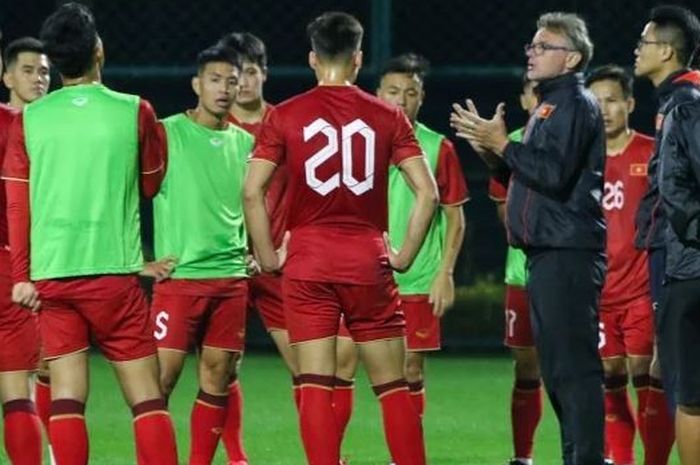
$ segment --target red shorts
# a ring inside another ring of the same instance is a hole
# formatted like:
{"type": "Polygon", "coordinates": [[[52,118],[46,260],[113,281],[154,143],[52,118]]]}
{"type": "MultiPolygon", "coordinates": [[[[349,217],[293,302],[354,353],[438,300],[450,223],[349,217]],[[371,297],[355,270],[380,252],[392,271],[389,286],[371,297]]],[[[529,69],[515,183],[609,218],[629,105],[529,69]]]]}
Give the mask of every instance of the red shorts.
{"type": "Polygon", "coordinates": [[[284,315],[284,310],[282,296],[282,277],[270,274],[262,274],[250,279],[249,284],[248,303],[250,308],[255,308],[259,314],[267,331],[286,330],[286,325],[284,315]]]}
{"type": "Polygon", "coordinates": [[[346,325],[344,317],[341,315],[337,337],[341,338],[345,338],[352,339],[352,336],[346,325]]]}
{"type": "Polygon", "coordinates": [[[653,351],[654,331],[652,303],[650,297],[645,297],[636,301],[618,306],[601,306],[600,314],[600,329],[599,350],[601,359],[630,356],[651,356],[653,351]]]}
{"type": "Polygon", "coordinates": [[[134,360],[156,354],[156,348],[152,335],[146,299],[136,276],[100,276],[92,278],[81,278],[39,281],[37,287],[42,304],[39,314],[39,320],[45,359],[50,360],[88,349],[92,338],[108,360],[117,362],[134,360]]]}
{"type": "Polygon", "coordinates": [[[283,293],[285,305],[285,318],[291,344],[337,336],[339,332],[340,318],[342,314],[352,339],[357,343],[369,342],[377,340],[402,337],[404,333],[404,317],[401,311],[398,291],[392,277],[388,276],[385,282],[371,285],[340,284],[290,279],[285,276],[283,280],[283,293]]]}
{"type": "Polygon", "coordinates": [[[534,347],[534,340],[530,317],[528,295],[526,289],[516,286],[506,285],[505,310],[505,334],[504,343],[507,347],[514,348],[519,348],[534,347]]]}
{"type": "Polygon", "coordinates": [[[244,350],[246,316],[248,292],[248,281],[240,278],[224,296],[205,296],[182,295],[159,292],[156,286],[151,307],[151,317],[154,327],[153,334],[159,349],[170,349],[186,351],[193,346],[200,346],[238,352],[244,350]]]}
{"type": "MultiPolygon", "coordinates": [[[[36,314],[11,302],[12,283],[9,275],[0,272],[0,342],[0,372],[27,371],[36,370],[39,359],[39,348],[40,344],[38,332],[38,326],[36,314]]],[[[5,266],[4,261],[0,266],[5,266]]]]}
{"type": "Polygon", "coordinates": [[[440,319],[433,314],[433,306],[429,301],[429,295],[412,295],[408,296],[401,296],[401,307],[405,316],[406,324],[406,347],[408,351],[430,351],[439,350],[441,346],[441,334],[440,319]]]}

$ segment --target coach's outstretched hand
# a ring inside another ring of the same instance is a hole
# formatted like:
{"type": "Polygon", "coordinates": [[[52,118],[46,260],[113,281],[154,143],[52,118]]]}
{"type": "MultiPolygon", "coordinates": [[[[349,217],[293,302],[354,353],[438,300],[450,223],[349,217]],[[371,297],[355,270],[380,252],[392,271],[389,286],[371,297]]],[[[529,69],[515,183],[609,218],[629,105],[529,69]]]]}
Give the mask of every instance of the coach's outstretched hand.
{"type": "Polygon", "coordinates": [[[157,261],[144,263],[144,269],[138,274],[142,276],[154,278],[157,283],[161,282],[169,278],[178,261],[176,257],[169,256],[157,261]]]}
{"type": "Polygon", "coordinates": [[[34,283],[28,281],[26,282],[19,282],[14,285],[12,291],[12,301],[17,304],[36,312],[39,308],[41,303],[39,299],[39,296],[34,283]]]}
{"type": "Polygon", "coordinates": [[[471,99],[466,99],[466,109],[457,103],[453,104],[453,111],[450,117],[450,124],[456,132],[457,136],[468,141],[472,147],[481,157],[489,167],[494,168],[500,164],[500,159],[508,143],[507,131],[504,118],[505,112],[505,103],[499,103],[492,118],[488,120],[480,117],[477,109],[471,99]]]}

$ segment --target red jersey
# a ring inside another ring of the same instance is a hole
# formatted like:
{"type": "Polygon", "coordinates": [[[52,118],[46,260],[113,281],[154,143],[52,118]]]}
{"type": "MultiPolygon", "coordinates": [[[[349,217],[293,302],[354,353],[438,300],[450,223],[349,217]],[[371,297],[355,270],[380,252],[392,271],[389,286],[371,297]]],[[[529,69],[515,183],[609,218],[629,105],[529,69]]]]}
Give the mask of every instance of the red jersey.
{"type": "Polygon", "coordinates": [[[389,167],[391,163],[398,165],[408,158],[423,156],[410,123],[402,111],[353,86],[319,86],[279,105],[271,111],[263,126],[252,159],[266,160],[278,165],[286,162],[288,177],[287,195],[289,204],[288,229],[292,232],[284,274],[292,279],[351,284],[374,284],[384,281],[390,270],[382,233],[387,230],[387,199],[389,167]]]}
{"type": "Polygon", "coordinates": [[[649,294],[649,275],[646,251],[635,248],[635,217],[640,202],[648,187],[647,166],[654,147],[654,139],[635,132],[621,153],[617,154],[608,154],[605,165],[604,188],[602,203],[607,225],[607,274],[601,297],[601,306],[624,304],[649,294]]]}
{"type": "MultiPolygon", "coordinates": [[[[287,176],[285,164],[280,164],[277,168],[269,184],[265,198],[266,210],[270,219],[270,225],[273,243],[276,248],[281,245],[284,234],[287,228],[287,215],[288,211],[286,198],[287,182],[287,176]]],[[[231,114],[229,114],[228,120],[235,125],[242,128],[254,136],[256,140],[258,139],[263,123],[275,106],[265,103],[265,111],[262,120],[256,123],[244,123],[239,121],[231,114]]]]}
{"type": "Polygon", "coordinates": [[[440,146],[435,174],[436,184],[437,184],[440,201],[440,205],[445,206],[457,206],[469,201],[469,192],[467,183],[462,170],[458,155],[452,142],[444,137],[440,146]]]}
{"type": "MultiPolygon", "coordinates": [[[[16,114],[19,113],[16,109],[4,104],[0,104],[0,168],[4,160],[10,125],[16,114]]],[[[0,249],[4,249],[8,247],[8,225],[6,213],[6,198],[4,181],[0,180],[0,249]]],[[[7,268],[3,265],[3,269],[7,268]]]]}

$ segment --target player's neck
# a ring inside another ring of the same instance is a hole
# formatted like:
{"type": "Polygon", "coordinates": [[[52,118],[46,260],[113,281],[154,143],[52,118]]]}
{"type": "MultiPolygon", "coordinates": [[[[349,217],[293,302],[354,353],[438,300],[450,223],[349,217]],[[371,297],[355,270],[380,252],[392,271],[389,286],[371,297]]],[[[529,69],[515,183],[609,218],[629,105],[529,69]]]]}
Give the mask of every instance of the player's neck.
{"type": "Polygon", "coordinates": [[[656,89],[663,82],[672,74],[684,68],[680,66],[674,65],[670,65],[664,67],[656,73],[649,76],[649,78],[656,89]]]}
{"type": "Polygon", "coordinates": [[[101,83],[101,73],[99,69],[95,67],[86,74],[79,77],[72,78],[61,76],[63,85],[65,87],[88,84],[97,84],[101,83]]]}
{"type": "Polygon", "coordinates": [[[616,135],[612,135],[606,138],[606,142],[607,154],[610,156],[615,156],[620,154],[626,147],[633,135],[633,132],[630,128],[626,127],[617,134],[616,135]]]}
{"type": "Polygon", "coordinates": [[[26,105],[28,103],[24,101],[16,94],[17,93],[11,92],[10,97],[10,99],[8,103],[9,106],[20,111],[22,111],[26,105]]]}
{"type": "Polygon", "coordinates": [[[199,106],[192,110],[188,110],[186,113],[189,118],[195,123],[210,129],[217,130],[223,129],[227,126],[226,115],[219,116],[207,111],[203,107],[199,106]]]}
{"type": "Polygon", "coordinates": [[[253,124],[261,122],[265,113],[267,104],[262,98],[255,101],[242,104],[236,103],[231,108],[230,112],[237,121],[249,124],[253,124]]]}
{"type": "Polygon", "coordinates": [[[335,65],[319,66],[316,70],[316,75],[319,86],[353,86],[353,74],[351,69],[345,64],[341,65],[335,65]]]}

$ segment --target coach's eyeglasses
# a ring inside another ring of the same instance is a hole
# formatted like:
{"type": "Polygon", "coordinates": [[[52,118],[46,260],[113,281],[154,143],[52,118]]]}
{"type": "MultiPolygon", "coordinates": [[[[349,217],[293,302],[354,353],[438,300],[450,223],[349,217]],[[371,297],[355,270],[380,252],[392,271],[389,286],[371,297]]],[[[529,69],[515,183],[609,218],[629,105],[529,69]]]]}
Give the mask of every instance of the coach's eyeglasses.
{"type": "Polygon", "coordinates": [[[538,42],[536,43],[528,43],[524,45],[524,51],[526,55],[531,54],[535,56],[542,56],[545,52],[550,51],[558,50],[570,52],[574,52],[575,50],[569,47],[562,46],[558,46],[545,43],[538,42]]]}
{"type": "Polygon", "coordinates": [[[670,43],[666,41],[655,41],[647,40],[642,38],[640,39],[639,39],[636,45],[636,49],[638,50],[642,49],[645,45],[666,45],[670,43]]]}

